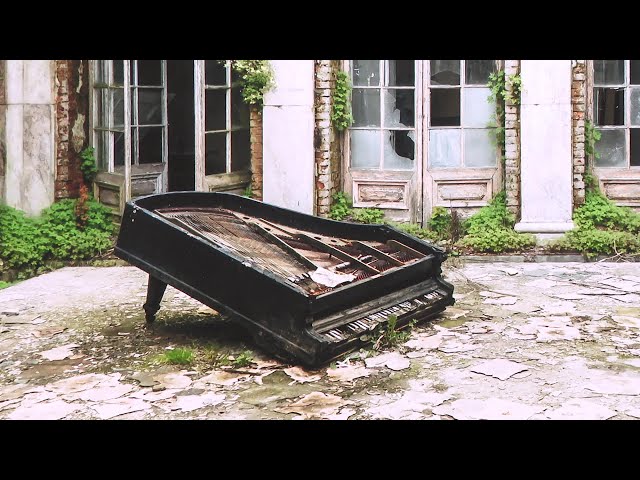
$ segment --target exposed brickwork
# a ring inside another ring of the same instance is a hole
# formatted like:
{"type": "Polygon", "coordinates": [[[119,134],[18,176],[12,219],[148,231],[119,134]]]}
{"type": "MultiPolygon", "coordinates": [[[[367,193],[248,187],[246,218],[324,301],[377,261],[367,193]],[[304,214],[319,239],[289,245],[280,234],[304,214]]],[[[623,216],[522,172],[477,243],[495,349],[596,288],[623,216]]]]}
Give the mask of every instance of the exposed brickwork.
{"type": "Polygon", "coordinates": [[[339,134],[331,124],[331,115],[333,92],[335,85],[335,73],[340,67],[340,62],[336,60],[316,60],[315,65],[315,128],[314,133],[316,196],[315,213],[320,216],[326,217],[330,209],[332,195],[341,189],[341,144],[339,134]]]}
{"type": "Polygon", "coordinates": [[[263,122],[262,111],[256,107],[252,107],[250,111],[250,132],[251,154],[251,170],[252,174],[251,181],[251,186],[253,198],[263,200],[263,122]]]}
{"type": "MultiPolygon", "coordinates": [[[[509,210],[519,218],[521,205],[520,188],[521,177],[520,170],[520,107],[507,100],[505,107],[505,155],[504,182],[506,193],[506,200],[509,210]]],[[[505,76],[514,75],[520,72],[520,60],[505,60],[505,76]]],[[[509,82],[507,82],[507,91],[511,91],[509,82]]]]}
{"type": "Polygon", "coordinates": [[[572,142],[573,184],[573,192],[574,208],[584,203],[585,197],[585,185],[584,181],[586,153],[585,148],[585,117],[587,98],[586,93],[587,89],[586,76],[587,69],[586,60],[574,60],[572,63],[572,87],[571,91],[572,111],[572,142]]]}
{"type": "Polygon", "coordinates": [[[80,153],[88,145],[88,62],[84,60],[56,60],[55,84],[56,120],[56,164],[55,199],[74,198],[79,197],[79,189],[83,182],[82,173],[80,169],[80,153]]]}

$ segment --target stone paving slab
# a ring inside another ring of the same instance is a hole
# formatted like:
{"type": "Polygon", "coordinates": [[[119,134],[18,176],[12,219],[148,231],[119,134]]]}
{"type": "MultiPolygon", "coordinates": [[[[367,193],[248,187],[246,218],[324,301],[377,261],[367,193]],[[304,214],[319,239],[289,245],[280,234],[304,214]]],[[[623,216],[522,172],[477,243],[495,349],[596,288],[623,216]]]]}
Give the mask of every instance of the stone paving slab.
{"type": "Polygon", "coordinates": [[[486,419],[636,419],[640,410],[640,280],[636,263],[592,262],[588,263],[462,262],[451,259],[444,264],[444,277],[455,285],[456,304],[434,320],[415,326],[408,341],[387,351],[362,350],[314,372],[284,364],[255,349],[246,333],[216,312],[169,286],[154,328],[145,328],[143,308],[148,276],[134,267],[67,267],[0,290],[0,419],[486,419]],[[193,354],[185,364],[167,364],[167,358],[179,358],[180,348],[193,354]]]}

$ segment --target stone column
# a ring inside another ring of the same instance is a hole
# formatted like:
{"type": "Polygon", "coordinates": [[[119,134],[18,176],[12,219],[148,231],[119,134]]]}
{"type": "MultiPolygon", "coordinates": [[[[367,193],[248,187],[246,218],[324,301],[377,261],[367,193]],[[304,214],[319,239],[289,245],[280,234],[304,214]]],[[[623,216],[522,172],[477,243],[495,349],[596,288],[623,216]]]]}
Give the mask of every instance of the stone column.
{"type": "Polygon", "coordinates": [[[263,198],[265,202],[310,214],[314,212],[314,60],[270,60],[274,75],[275,87],[265,95],[263,114],[263,198]]]}
{"type": "Polygon", "coordinates": [[[521,221],[515,225],[515,231],[535,233],[540,240],[556,237],[573,228],[572,213],[573,180],[572,175],[572,108],[571,97],[572,75],[572,64],[570,60],[521,60],[522,93],[521,98],[521,221]]]}
{"type": "Polygon", "coordinates": [[[29,215],[36,215],[54,202],[55,159],[54,135],[55,121],[55,104],[53,92],[54,60],[7,60],[5,64],[5,77],[4,136],[6,161],[4,194],[7,205],[23,210],[29,215]]]}

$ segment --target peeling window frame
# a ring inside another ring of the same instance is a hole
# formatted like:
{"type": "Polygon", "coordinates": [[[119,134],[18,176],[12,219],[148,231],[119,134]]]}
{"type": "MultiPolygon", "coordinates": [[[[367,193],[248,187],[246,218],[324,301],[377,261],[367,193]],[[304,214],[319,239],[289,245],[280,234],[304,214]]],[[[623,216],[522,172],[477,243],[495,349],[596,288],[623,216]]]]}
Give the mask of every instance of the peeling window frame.
{"type": "MultiPolygon", "coordinates": [[[[606,84],[596,83],[595,70],[595,64],[596,60],[591,60],[590,63],[589,73],[591,77],[591,83],[590,92],[593,100],[591,107],[591,116],[595,129],[600,132],[605,131],[624,131],[625,137],[625,165],[599,165],[600,158],[593,158],[594,166],[599,169],[611,169],[636,171],[640,171],[640,165],[631,166],[631,129],[635,129],[640,130],[640,124],[635,126],[631,124],[631,89],[634,87],[640,89],[640,83],[636,84],[631,84],[631,69],[630,60],[623,60],[624,64],[624,82],[620,84],[606,84]],[[624,91],[624,125],[597,125],[595,121],[598,106],[595,99],[595,93],[597,88],[622,88],[624,91]]],[[[597,152],[597,142],[595,147],[597,152]]]]}

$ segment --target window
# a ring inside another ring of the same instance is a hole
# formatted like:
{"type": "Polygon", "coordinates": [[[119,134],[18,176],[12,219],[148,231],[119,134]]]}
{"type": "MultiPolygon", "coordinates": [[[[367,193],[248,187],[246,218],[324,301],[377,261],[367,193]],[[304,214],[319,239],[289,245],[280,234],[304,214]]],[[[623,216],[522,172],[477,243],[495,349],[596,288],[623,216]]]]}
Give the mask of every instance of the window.
{"type": "Polygon", "coordinates": [[[249,110],[242,98],[237,75],[231,68],[216,60],[205,60],[205,175],[228,173],[249,169],[250,161],[249,110]]]}
{"type": "Polygon", "coordinates": [[[350,129],[351,167],[359,169],[413,170],[416,156],[416,98],[415,91],[416,77],[414,60],[354,60],[351,62],[353,83],[352,102],[354,122],[350,129]]]}
{"type": "Polygon", "coordinates": [[[596,150],[599,154],[599,158],[595,158],[595,166],[600,167],[609,167],[624,168],[640,166],[640,61],[628,60],[593,60],[593,111],[594,123],[597,129],[601,134],[601,139],[596,144],[596,150]]]}
{"type": "Polygon", "coordinates": [[[125,142],[125,127],[130,124],[131,152],[131,165],[152,164],[161,164],[166,162],[166,144],[167,126],[166,103],[166,85],[165,60],[102,60],[94,62],[94,143],[100,168],[106,171],[117,171],[124,166],[126,153],[125,142]],[[129,118],[125,118],[125,97],[129,98],[130,102],[129,118]],[[129,90],[125,96],[125,87],[129,90]]]}
{"type": "Polygon", "coordinates": [[[496,60],[430,60],[427,74],[429,89],[428,133],[429,137],[428,160],[430,169],[466,167],[496,167],[497,148],[495,142],[495,106],[487,100],[491,92],[487,86],[489,75],[496,70],[496,60]]]}

